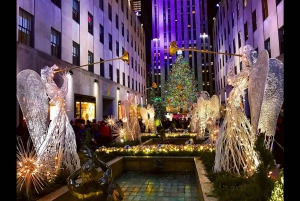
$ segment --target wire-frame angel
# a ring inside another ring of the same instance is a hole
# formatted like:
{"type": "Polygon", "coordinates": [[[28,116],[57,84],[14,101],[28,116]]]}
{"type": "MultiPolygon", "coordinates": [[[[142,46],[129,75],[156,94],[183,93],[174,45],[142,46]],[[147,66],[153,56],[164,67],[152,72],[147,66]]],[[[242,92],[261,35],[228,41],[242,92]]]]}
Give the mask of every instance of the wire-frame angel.
{"type": "Polygon", "coordinates": [[[283,63],[277,59],[273,58],[269,58],[269,54],[267,50],[263,50],[258,54],[250,45],[246,45],[244,48],[243,60],[246,66],[250,69],[248,89],[248,95],[251,117],[252,135],[256,135],[259,131],[266,134],[265,142],[266,148],[271,149],[274,138],[276,127],[277,119],[279,115],[284,99],[284,72],[283,63]]]}
{"type": "Polygon", "coordinates": [[[149,132],[150,129],[150,132],[155,132],[156,129],[155,124],[154,115],[155,117],[155,112],[154,107],[149,104],[148,103],[147,108],[142,108],[140,109],[140,113],[142,118],[142,122],[145,126],[145,132],[149,132]]]}
{"type": "Polygon", "coordinates": [[[53,80],[55,69],[59,69],[55,64],[51,67],[46,66],[41,69],[41,76],[33,70],[26,69],[18,73],[17,78],[17,98],[26,121],[31,138],[39,160],[43,162],[45,169],[46,167],[51,174],[56,174],[59,170],[63,168],[71,173],[80,167],[80,161],[76,149],[75,134],[66,113],[66,106],[65,97],[68,91],[68,79],[66,71],[60,75],[64,81],[60,89],[53,80]],[[49,104],[54,105],[56,110],[55,115],[49,124],[48,118],[49,104]]]}

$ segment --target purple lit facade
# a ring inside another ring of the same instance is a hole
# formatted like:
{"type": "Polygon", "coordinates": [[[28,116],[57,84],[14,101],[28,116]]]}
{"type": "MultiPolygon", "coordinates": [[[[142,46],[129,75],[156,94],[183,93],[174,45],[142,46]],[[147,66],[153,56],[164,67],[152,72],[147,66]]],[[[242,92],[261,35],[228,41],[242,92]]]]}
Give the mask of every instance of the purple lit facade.
{"type": "MultiPolygon", "coordinates": [[[[207,12],[207,4],[206,0],[152,0],[152,33],[151,48],[152,58],[151,81],[156,82],[159,87],[159,95],[163,96],[164,88],[166,82],[168,78],[168,73],[172,68],[172,66],[176,58],[175,54],[172,58],[169,54],[169,45],[171,41],[176,41],[177,45],[185,49],[210,50],[210,39],[208,35],[207,12]]],[[[211,54],[202,54],[198,52],[184,51],[181,53],[187,61],[188,59],[191,68],[193,68],[198,85],[198,91],[207,91],[212,95],[214,94],[213,67],[211,63],[211,54]]]]}

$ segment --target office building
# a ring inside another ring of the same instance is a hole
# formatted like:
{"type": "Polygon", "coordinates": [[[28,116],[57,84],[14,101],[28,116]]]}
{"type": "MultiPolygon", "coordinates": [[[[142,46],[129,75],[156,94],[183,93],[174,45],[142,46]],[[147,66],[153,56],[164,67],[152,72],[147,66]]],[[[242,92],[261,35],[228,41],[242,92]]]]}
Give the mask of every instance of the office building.
{"type": "MultiPolygon", "coordinates": [[[[222,0],[219,5],[219,8],[215,17],[213,28],[213,47],[214,51],[241,55],[243,52],[243,48],[246,44],[252,46],[258,53],[265,49],[269,52],[269,57],[278,59],[283,62],[284,48],[284,42],[283,38],[284,34],[284,0],[222,0]]],[[[227,85],[227,79],[226,77],[228,69],[226,67],[229,62],[234,62],[234,70],[236,75],[238,73],[245,67],[241,57],[237,56],[229,56],[218,54],[214,54],[214,60],[215,78],[216,94],[220,97],[222,105],[226,105],[226,100],[232,87],[233,86],[227,85]]]]}
{"type": "MultiPolygon", "coordinates": [[[[165,83],[168,81],[168,74],[174,64],[177,55],[171,56],[169,54],[169,44],[173,41],[177,42],[178,47],[186,49],[211,50],[210,39],[208,35],[207,12],[207,4],[206,0],[152,0],[152,32],[151,49],[152,59],[150,76],[152,82],[157,83],[158,89],[158,95],[163,96],[165,83]]],[[[214,75],[213,64],[211,60],[211,54],[206,54],[198,52],[186,51],[182,51],[183,57],[188,61],[190,66],[195,73],[195,78],[197,82],[197,86],[198,92],[207,91],[212,96],[214,93],[214,75]]]]}
{"type": "MultiPolygon", "coordinates": [[[[144,93],[146,86],[145,32],[129,1],[103,0],[88,0],[84,1],[74,0],[17,0],[17,25],[16,29],[17,53],[17,73],[25,69],[35,70],[39,75],[42,67],[56,65],[61,68],[83,66],[72,70],[72,75],[69,75],[69,85],[66,100],[67,115],[70,119],[77,118],[102,120],[104,115],[112,115],[119,118],[118,103],[127,99],[128,94],[134,94],[136,103],[144,106],[146,97],[144,93]],[[120,59],[126,50],[129,54],[129,64],[120,59]]],[[[23,118],[17,101],[17,123],[23,118]]],[[[54,79],[58,86],[62,85],[62,80],[57,73],[54,79]]],[[[51,120],[51,105],[49,114],[51,120]]]]}

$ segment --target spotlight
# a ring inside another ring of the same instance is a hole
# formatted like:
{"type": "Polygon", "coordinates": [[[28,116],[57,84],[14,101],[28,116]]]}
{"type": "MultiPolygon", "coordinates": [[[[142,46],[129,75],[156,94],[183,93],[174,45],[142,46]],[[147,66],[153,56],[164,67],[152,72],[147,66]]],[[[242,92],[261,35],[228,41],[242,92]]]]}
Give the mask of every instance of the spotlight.
{"type": "Polygon", "coordinates": [[[73,75],[74,74],[72,70],[70,70],[67,72],[71,75],[73,75]]]}
{"type": "Polygon", "coordinates": [[[94,79],[95,84],[96,83],[99,83],[99,80],[98,79],[94,79]]]}

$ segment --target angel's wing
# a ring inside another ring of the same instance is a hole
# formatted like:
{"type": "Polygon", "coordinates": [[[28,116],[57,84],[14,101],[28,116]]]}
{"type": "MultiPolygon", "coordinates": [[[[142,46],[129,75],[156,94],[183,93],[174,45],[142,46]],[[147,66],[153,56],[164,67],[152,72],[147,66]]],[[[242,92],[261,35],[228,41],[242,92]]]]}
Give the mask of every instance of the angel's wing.
{"type": "Polygon", "coordinates": [[[144,121],[148,120],[148,116],[147,109],[145,108],[141,108],[140,111],[141,116],[144,121]]]}
{"type": "Polygon", "coordinates": [[[256,134],[258,126],[258,122],[260,117],[264,91],[265,91],[265,88],[267,77],[269,66],[269,55],[267,51],[263,49],[259,55],[256,61],[250,68],[249,80],[248,85],[248,97],[250,109],[251,119],[252,130],[254,134],[256,134]]]}
{"type": "Polygon", "coordinates": [[[154,120],[155,112],[154,108],[152,107],[150,107],[147,112],[148,112],[149,115],[151,120],[154,120]]]}
{"type": "Polygon", "coordinates": [[[258,124],[258,129],[261,129],[261,132],[265,132],[267,136],[274,136],[276,127],[277,119],[281,109],[284,99],[284,70],[283,63],[277,59],[273,58],[270,58],[269,63],[269,69],[264,92],[262,103],[260,116],[258,124]]]}
{"type": "Polygon", "coordinates": [[[216,120],[220,118],[220,102],[218,96],[214,95],[213,95],[208,102],[206,107],[206,111],[207,115],[208,115],[214,120],[216,120]]]}
{"type": "Polygon", "coordinates": [[[27,69],[22,71],[17,74],[17,98],[28,128],[34,147],[38,148],[45,139],[47,134],[48,128],[48,116],[49,102],[48,97],[46,93],[46,89],[43,83],[42,83],[40,75],[36,72],[29,69],[27,69]]]}

